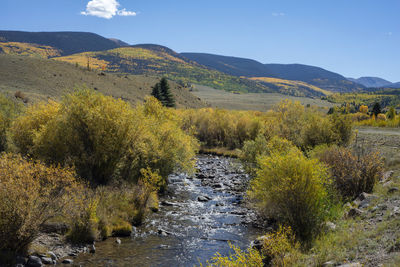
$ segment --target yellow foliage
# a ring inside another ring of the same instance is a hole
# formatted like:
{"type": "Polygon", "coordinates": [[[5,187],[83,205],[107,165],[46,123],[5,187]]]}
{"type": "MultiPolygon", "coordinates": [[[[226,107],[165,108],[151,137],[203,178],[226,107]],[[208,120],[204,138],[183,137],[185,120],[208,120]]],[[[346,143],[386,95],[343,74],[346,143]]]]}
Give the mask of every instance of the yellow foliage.
{"type": "Polygon", "coordinates": [[[57,49],[50,46],[47,46],[30,43],[14,42],[0,42],[0,47],[3,51],[3,52],[7,54],[18,55],[45,58],[60,56],[60,51],[57,49]]]}
{"type": "Polygon", "coordinates": [[[263,255],[268,258],[272,266],[282,267],[291,266],[296,262],[300,254],[298,250],[300,246],[298,242],[295,239],[294,233],[290,227],[285,227],[279,226],[278,230],[274,232],[265,235],[261,238],[263,242],[262,251],[263,255]]]}
{"type": "Polygon", "coordinates": [[[258,267],[263,266],[263,260],[261,254],[257,250],[253,249],[249,249],[247,252],[243,251],[238,247],[234,245],[229,243],[230,248],[233,249],[234,253],[230,255],[225,257],[218,253],[211,259],[211,262],[207,262],[207,267],[244,267],[242,266],[249,267],[258,267]]]}
{"type": "Polygon", "coordinates": [[[89,65],[89,69],[102,70],[107,70],[111,63],[107,61],[96,58],[96,56],[95,52],[84,52],[86,53],[82,53],[66,56],[54,58],[56,60],[66,62],[73,64],[76,64],[82,67],[87,68],[89,65]]]}
{"type": "Polygon", "coordinates": [[[49,220],[64,213],[74,202],[75,192],[79,191],[81,187],[75,180],[75,174],[73,170],[69,169],[61,169],[57,167],[48,167],[39,162],[26,161],[20,156],[9,154],[2,154],[0,160],[0,250],[7,250],[13,252],[23,252],[32,240],[36,238],[39,232],[40,227],[49,220]]]}
{"type": "Polygon", "coordinates": [[[300,240],[308,242],[317,234],[320,226],[327,214],[328,202],[328,195],[326,187],[329,183],[327,169],[318,160],[312,159],[308,159],[297,149],[294,147],[286,153],[278,152],[273,153],[269,156],[260,157],[258,163],[260,168],[257,172],[257,177],[251,181],[250,188],[247,195],[253,200],[257,208],[268,218],[275,218],[281,223],[285,225],[291,226],[296,235],[300,240]]]}
{"type": "Polygon", "coordinates": [[[368,106],[364,105],[361,105],[359,108],[359,112],[362,113],[367,114],[368,112],[368,106]]]}

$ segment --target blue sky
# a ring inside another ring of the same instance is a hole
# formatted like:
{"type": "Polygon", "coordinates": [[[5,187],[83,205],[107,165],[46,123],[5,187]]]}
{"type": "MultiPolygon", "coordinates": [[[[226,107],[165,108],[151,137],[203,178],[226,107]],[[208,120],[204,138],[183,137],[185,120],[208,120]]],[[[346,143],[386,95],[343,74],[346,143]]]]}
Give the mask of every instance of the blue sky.
{"type": "Polygon", "coordinates": [[[178,52],[203,52],[250,58],[266,63],[299,63],[318,66],[341,74],[347,77],[376,76],[395,82],[400,81],[400,0],[249,0],[245,1],[225,0],[87,0],[1,0],[0,30],[47,31],[81,31],[94,32],[103,36],[118,38],[131,44],[146,43],[154,43],[167,46],[178,52]]]}

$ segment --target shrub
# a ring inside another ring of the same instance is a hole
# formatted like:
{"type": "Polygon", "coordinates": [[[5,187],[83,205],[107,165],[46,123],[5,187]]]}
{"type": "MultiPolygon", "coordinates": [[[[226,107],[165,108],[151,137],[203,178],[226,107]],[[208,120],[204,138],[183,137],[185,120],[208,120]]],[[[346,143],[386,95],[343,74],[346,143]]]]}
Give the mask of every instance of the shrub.
{"type": "Polygon", "coordinates": [[[225,266],[234,267],[240,267],[244,266],[249,267],[256,267],[263,266],[263,260],[261,255],[258,251],[254,249],[250,249],[246,252],[247,251],[243,251],[238,247],[234,245],[229,244],[234,253],[230,255],[225,257],[218,253],[211,259],[211,262],[207,262],[207,267],[227,267],[225,266]]]}
{"type": "Polygon", "coordinates": [[[121,100],[117,100],[89,90],[79,90],[74,93],[64,97],[61,103],[51,102],[34,106],[28,109],[27,113],[16,120],[11,129],[11,137],[18,151],[49,163],[58,163],[64,165],[75,165],[78,175],[95,184],[108,184],[114,179],[123,179],[136,182],[140,175],[140,169],[149,167],[158,172],[165,179],[172,172],[178,168],[188,170],[194,165],[193,159],[197,145],[196,141],[182,130],[180,121],[172,111],[162,107],[161,103],[150,97],[144,105],[140,105],[134,109],[127,103],[121,100]]]}
{"type": "Polygon", "coordinates": [[[374,186],[378,181],[382,175],[383,167],[383,161],[378,153],[370,153],[358,156],[352,154],[351,150],[347,148],[337,147],[331,147],[324,150],[320,151],[318,156],[320,160],[328,165],[333,179],[333,184],[344,199],[353,199],[363,192],[370,193],[373,191],[374,186]]]}
{"type": "Polygon", "coordinates": [[[19,156],[10,154],[2,154],[0,160],[0,250],[5,250],[13,252],[24,252],[27,248],[31,241],[35,239],[42,225],[52,218],[62,215],[64,211],[73,201],[75,192],[81,187],[75,180],[73,171],[69,169],[61,169],[57,167],[47,167],[39,162],[26,161],[19,156]]]}
{"type": "Polygon", "coordinates": [[[317,160],[313,159],[308,159],[297,149],[292,148],[286,153],[273,153],[269,156],[260,158],[259,161],[260,168],[257,172],[257,177],[251,181],[251,183],[248,195],[264,217],[275,218],[279,223],[290,226],[298,239],[307,243],[313,239],[318,233],[322,222],[327,218],[329,207],[329,196],[326,187],[328,184],[328,172],[324,165],[317,160]]]}
{"type": "Polygon", "coordinates": [[[296,240],[291,228],[279,226],[278,230],[274,232],[267,234],[262,237],[262,253],[268,263],[273,266],[280,266],[284,267],[293,265],[299,257],[299,244],[296,240]]]}
{"type": "Polygon", "coordinates": [[[13,120],[18,116],[22,109],[22,105],[2,94],[0,94],[0,152],[5,151],[7,148],[7,133],[13,120]]]}
{"type": "Polygon", "coordinates": [[[258,162],[258,158],[262,156],[268,156],[274,153],[283,153],[281,154],[287,153],[290,149],[294,148],[293,144],[289,141],[276,136],[267,141],[264,135],[258,135],[254,141],[252,140],[246,141],[243,147],[241,155],[241,160],[243,163],[246,171],[253,176],[255,176],[257,171],[259,168],[258,162]]]}

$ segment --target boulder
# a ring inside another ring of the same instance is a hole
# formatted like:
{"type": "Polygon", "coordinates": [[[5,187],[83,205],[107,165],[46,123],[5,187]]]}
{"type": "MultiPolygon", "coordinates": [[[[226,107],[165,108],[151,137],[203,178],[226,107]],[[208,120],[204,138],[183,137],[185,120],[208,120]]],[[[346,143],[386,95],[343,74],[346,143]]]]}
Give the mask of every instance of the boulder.
{"type": "Polygon", "coordinates": [[[43,264],[53,264],[53,260],[51,258],[47,257],[42,257],[41,259],[43,264]]]}
{"type": "Polygon", "coordinates": [[[355,208],[351,208],[353,209],[350,209],[347,215],[349,217],[357,217],[363,214],[363,211],[359,209],[355,208]]]}
{"type": "Polygon", "coordinates": [[[51,259],[57,261],[58,259],[58,258],[55,254],[54,252],[50,251],[47,253],[51,258],[51,259]]]}
{"type": "Polygon", "coordinates": [[[199,202],[207,202],[212,199],[206,196],[198,196],[197,199],[199,202]]]}
{"type": "Polygon", "coordinates": [[[31,255],[31,256],[28,257],[27,266],[30,267],[41,267],[43,265],[42,261],[39,257],[31,255]]]}
{"type": "Polygon", "coordinates": [[[121,245],[121,241],[118,237],[115,241],[115,243],[119,245],[120,243],[121,245]]]}
{"type": "Polygon", "coordinates": [[[73,264],[73,260],[71,259],[65,259],[61,262],[64,264],[73,264]]]}

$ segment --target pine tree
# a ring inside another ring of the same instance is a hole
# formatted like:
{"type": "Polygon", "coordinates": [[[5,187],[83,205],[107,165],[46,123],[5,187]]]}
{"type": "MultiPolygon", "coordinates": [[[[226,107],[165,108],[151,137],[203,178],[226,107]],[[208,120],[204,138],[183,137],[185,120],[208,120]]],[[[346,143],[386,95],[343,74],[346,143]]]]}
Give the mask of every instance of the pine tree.
{"type": "Polygon", "coordinates": [[[372,110],[373,115],[375,115],[375,117],[379,114],[381,113],[381,107],[379,103],[375,103],[372,110]]]}
{"type": "Polygon", "coordinates": [[[161,102],[162,102],[164,106],[169,107],[175,107],[175,101],[174,97],[171,92],[170,87],[166,78],[164,77],[160,80],[159,84],[159,88],[162,98],[161,102]]]}
{"type": "Polygon", "coordinates": [[[153,96],[161,102],[163,101],[162,96],[160,90],[160,84],[159,83],[155,84],[152,88],[152,92],[151,95],[153,96]]]}

